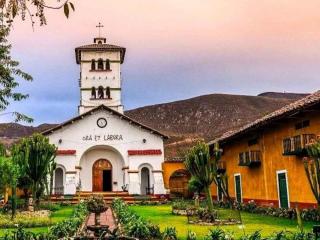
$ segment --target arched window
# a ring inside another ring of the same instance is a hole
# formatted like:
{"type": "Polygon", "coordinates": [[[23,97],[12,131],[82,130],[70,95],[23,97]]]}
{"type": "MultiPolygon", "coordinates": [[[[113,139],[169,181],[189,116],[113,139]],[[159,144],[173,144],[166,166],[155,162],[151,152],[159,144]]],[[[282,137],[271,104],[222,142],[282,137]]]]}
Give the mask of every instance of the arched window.
{"type": "Polygon", "coordinates": [[[98,61],[98,70],[103,70],[103,61],[104,60],[100,59],[98,61]]]}
{"type": "Polygon", "coordinates": [[[57,195],[63,195],[64,193],[64,172],[62,168],[58,167],[59,168],[56,168],[54,175],[54,194],[57,195]]]}
{"type": "Polygon", "coordinates": [[[102,41],[100,40],[99,39],[98,44],[102,44],[102,41]]]}
{"type": "Polygon", "coordinates": [[[144,166],[141,170],[141,193],[142,195],[146,195],[151,194],[150,189],[150,173],[149,168],[145,167],[144,166]]]}
{"type": "Polygon", "coordinates": [[[95,87],[92,87],[91,92],[91,98],[96,99],[96,91],[95,87]]]}
{"type": "Polygon", "coordinates": [[[104,91],[102,86],[99,86],[98,91],[98,97],[99,99],[103,99],[104,97],[104,91]]]}
{"type": "Polygon", "coordinates": [[[107,87],[106,90],[106,98],[110,99],[111,98],[110,87],[107,87]]]}
{"type": "Polygon", "coordinates": [[[91,70],[95,70],[96,68],[95,60],[93,59],[91,62],[91,70]]]}
{"type": "Polygon", "coordinates": [[[110,67],[110,60],[108,58],[106,61],[106,70],[111,70],[110,67]]]}

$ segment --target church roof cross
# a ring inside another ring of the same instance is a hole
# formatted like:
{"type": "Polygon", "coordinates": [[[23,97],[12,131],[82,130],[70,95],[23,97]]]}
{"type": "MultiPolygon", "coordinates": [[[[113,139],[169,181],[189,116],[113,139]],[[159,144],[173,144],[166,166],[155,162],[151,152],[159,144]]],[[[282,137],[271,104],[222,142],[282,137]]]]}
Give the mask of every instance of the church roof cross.
{"type": "Polygon", "coordinates": [[[99,22],[99,24],[95,27],[99,29],[99,39],[101,36],[101,28],[105,27],[99,22]]]}

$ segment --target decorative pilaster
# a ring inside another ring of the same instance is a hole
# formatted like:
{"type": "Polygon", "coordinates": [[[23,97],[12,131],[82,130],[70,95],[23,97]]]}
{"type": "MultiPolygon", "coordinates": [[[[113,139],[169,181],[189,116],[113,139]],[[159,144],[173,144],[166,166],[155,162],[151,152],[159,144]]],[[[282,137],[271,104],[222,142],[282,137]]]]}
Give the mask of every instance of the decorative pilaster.
{"type": "Polygon", "coordinates": [[[166,192],[164,186],[163,177],[163,173],[162,175],[163,171],[161,170],[156,170],[152,171],[154,179],[154,194],[158,195],[165,194],[166,194],[166,192]]]}
{"type": "Polygon", "coordinates": [[[141,194],[140,184],[139,175],[139,171],[137,170],[128,170],[129,184],[129,194],[141,194]]]}
{"type": "Polygon", "coordinates": [[[75,194],[76,192],[76,185],[78,181],[77,176],[77,171],[66,171],[65,175],[64,194],[75,194]]]}

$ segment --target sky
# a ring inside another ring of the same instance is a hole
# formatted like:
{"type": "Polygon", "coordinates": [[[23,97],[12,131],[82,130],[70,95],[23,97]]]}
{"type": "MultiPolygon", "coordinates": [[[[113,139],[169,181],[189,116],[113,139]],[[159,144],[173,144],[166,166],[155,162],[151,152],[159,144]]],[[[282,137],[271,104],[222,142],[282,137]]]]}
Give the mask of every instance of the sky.
{"type": "MultiPolygon", "coordinates": [[[[79,66],[75,61],[74,49],[78,46],[91,43],[98,32],[96,26],[100,21],[104,26],[102,33],[109,43],[127,47],[126,58],[122,67],[123,84],[122,93],[125,109],[131,109],[142,106],[184,99],[205,94],[220,93],[254,95],[267,91],[294,92],[313,92],[320,89],[320,0],[303,1],[299,0],[160,0],[73,0],[76,10],[72,12],[69,19],[64,18],[63,11],[46,10],[48,25],[40,27],[36,25],[33,31],[29,20],[24,21],[16,20],[10,36],[13,58],[21,62],[21,68],[32,75],[35,80],[31,83],[21,82],[19,90],[31,95],[28,100],[12,104],[7,111],[20,111],[34,118],[34,125],[45,123],[59,123],[77,115],[77,107],[79,103],[79,66]]],[[[11,121],[11,116],[2,116],[2,122],[11,121]]]]}

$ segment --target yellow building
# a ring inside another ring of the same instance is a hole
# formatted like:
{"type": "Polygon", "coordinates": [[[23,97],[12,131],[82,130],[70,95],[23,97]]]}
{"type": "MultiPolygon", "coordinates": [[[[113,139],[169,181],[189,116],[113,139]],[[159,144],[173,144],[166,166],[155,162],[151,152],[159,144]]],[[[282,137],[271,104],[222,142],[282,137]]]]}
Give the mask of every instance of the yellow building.
{"type": "MultiPolygon", "coordinates": [[[[232,197],[242,202],[247,202],[253,199],[257,204],[285,207],[294,207],[298,204],[301,207],[316,207],[317,203],[310,186],[304,169],[303,158],[306,154],[305,147],[313,138],[320,134],[320,91],[315,93],[286,106],[253,122],[248,124],[237,130],[226,133],[220,137],[210,142],[209,145],[212,149],[214,143],[219,142],[223,152],[221,160],[221,170],[225,170],[228,177],[229,188],[229,192],[232,197]]],[[[212,186],[212,191],[215,198],[218,195],[216,186],[212,186]]]]}

